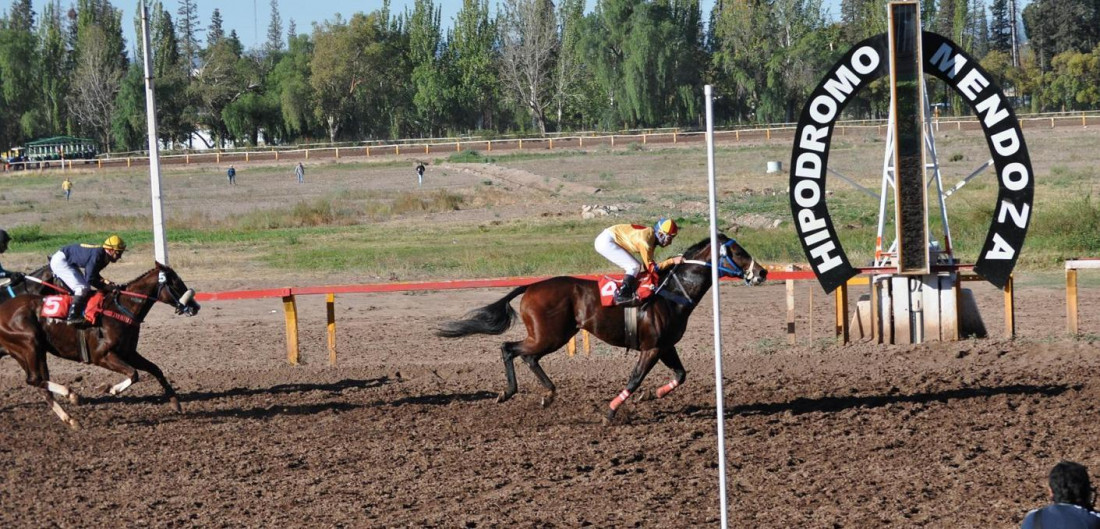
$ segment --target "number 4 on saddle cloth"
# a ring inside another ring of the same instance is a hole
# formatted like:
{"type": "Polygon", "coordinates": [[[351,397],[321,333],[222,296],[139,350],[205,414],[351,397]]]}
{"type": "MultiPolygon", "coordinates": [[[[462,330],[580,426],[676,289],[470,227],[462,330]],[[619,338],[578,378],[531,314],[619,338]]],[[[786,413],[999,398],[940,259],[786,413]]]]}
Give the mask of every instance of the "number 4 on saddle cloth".
{"type": "MultiPolygon", "coordinates": [[[[56,319],[66,319],[72,300],[72,296],[68,295],[50,295],[43,298],[42,308],[40,312],[41,317],[56,319]]],[[[99,316],[103,313],[102,305],[105,297],[103,292],[97,291],[89,299],[84,312],[85,321],[93,325],[97,325],[99,316]]]]}
{"type": "MultiPolygon", "coordinates": [[[[638,277],[638,284],[635,295],[632,301],[622,304],[625,306],[635,306],[652,295],[656,291],[657,285],[656,274],[641,273],[638,277]]],[[[616,292],[621,288],[621,279],[617,280],[607,276],[602,276],[598,282],[601,304],[603,306],[617,306],[614,300],[616,292]]]]}

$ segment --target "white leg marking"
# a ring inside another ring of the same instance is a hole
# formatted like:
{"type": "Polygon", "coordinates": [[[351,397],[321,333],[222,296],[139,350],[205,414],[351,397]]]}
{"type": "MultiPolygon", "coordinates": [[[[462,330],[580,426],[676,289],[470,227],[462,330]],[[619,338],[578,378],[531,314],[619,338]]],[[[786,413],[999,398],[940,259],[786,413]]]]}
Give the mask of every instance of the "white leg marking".
{"type": "Polygon", "coordinates": [[[63,409],[57,402],[53,402],[51,407],[55,414],[64,422],[68,424],[72,424],[72,419],[63,409]]]}
{"type": "Polygon", "coordinates": [[[133,382],[131,378],[126,378],[121,382],[117,384],[110,389],[110,394],[115,395],[119,394],[130,386],[133,382]]]}
{"type": "Polygon", "coordinates": [[[49,380],[47,383],[48,390],[51,392],[64,397],[68,397],[70,394],[70,389],[65,386],[55,383],[49,380]]]}

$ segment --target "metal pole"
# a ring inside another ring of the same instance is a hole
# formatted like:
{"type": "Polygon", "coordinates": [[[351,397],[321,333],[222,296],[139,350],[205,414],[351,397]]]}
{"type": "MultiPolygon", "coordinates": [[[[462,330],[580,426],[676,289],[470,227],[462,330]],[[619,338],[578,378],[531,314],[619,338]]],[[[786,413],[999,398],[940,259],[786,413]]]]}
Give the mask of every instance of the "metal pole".
{"type": "MultiPolygon", "coordinates": [[[[723,374],[721,352],[719,273],[718,266],[711,266],[712,286],[715,373],[716,389],[716,406],[721,525],[723,529],[728,528],[724,418],[724,403],[723,374]]],[[[710,215],[711,263],[719,263],[717,239],[717,216],[714,147],[713,104],[713,87],[705,84],[706,134],[709,189],[710,215]]]]}
{"type": "Polygon", "coordinates": [[[150,187],[151,191],[155,257],[156,261],[169,266],[167,252],[162,206],[162,201],[160,181],[159,146],[157,142],[157,126],[154,84],[152,72],[152,53],[148,28],[148,12],[145,0],[141,1],[141,23],[143,39],[144,65],[150,173],[150,187]]]}

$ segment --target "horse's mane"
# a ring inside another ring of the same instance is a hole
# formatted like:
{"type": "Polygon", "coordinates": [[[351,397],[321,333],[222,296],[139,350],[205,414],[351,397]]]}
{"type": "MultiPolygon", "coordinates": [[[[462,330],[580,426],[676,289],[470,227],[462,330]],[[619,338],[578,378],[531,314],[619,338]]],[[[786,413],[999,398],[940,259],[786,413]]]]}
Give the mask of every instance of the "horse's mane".
{"type": "MultiPolygon", "coordinates": [[[[710,241],[710,237],[707,237],[694,244],[682,252],[682,254],[686,259],[698,253],[709,245],[710,241]]],[[[660,271],[659,276],[662,279],[671,272],[674,268],[669,268],[660,271]]],[[[719,239],[725,238],[724,234],[719,233],[719,239]]]]}
{"type": "Polygon", "coordinates": [[[151,274],[160,270],[170,272],[174,274],[174,270],[172,270],[169,266],[162,264],[158,262],[156,266],[149,270],[141,274],[134,279],[123,284],[126,288],[127,287],[151,274]]]}

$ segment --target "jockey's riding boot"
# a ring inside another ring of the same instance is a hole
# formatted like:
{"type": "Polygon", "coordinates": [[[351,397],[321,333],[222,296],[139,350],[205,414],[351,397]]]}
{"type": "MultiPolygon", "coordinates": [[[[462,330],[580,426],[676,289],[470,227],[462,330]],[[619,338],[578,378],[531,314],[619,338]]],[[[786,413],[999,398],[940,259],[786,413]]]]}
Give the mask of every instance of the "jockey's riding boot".
{"type": "Polygon", "coordinates": [[[72,299],[68,314],[66,319],[66,323],[71,324],[80,324],[85,322],[84,312],[89,296],[88,292],[78,296],[74,296],[72,299]]]}
{"type": "Polygon", "coordinates": [[[615,304],[624,304],[632,302],[634,299],[637,287],[637,280],[635,276],[627,274],[628,275],[624,275],[620,289],[616,293],[614,300],[615,304]]]}

